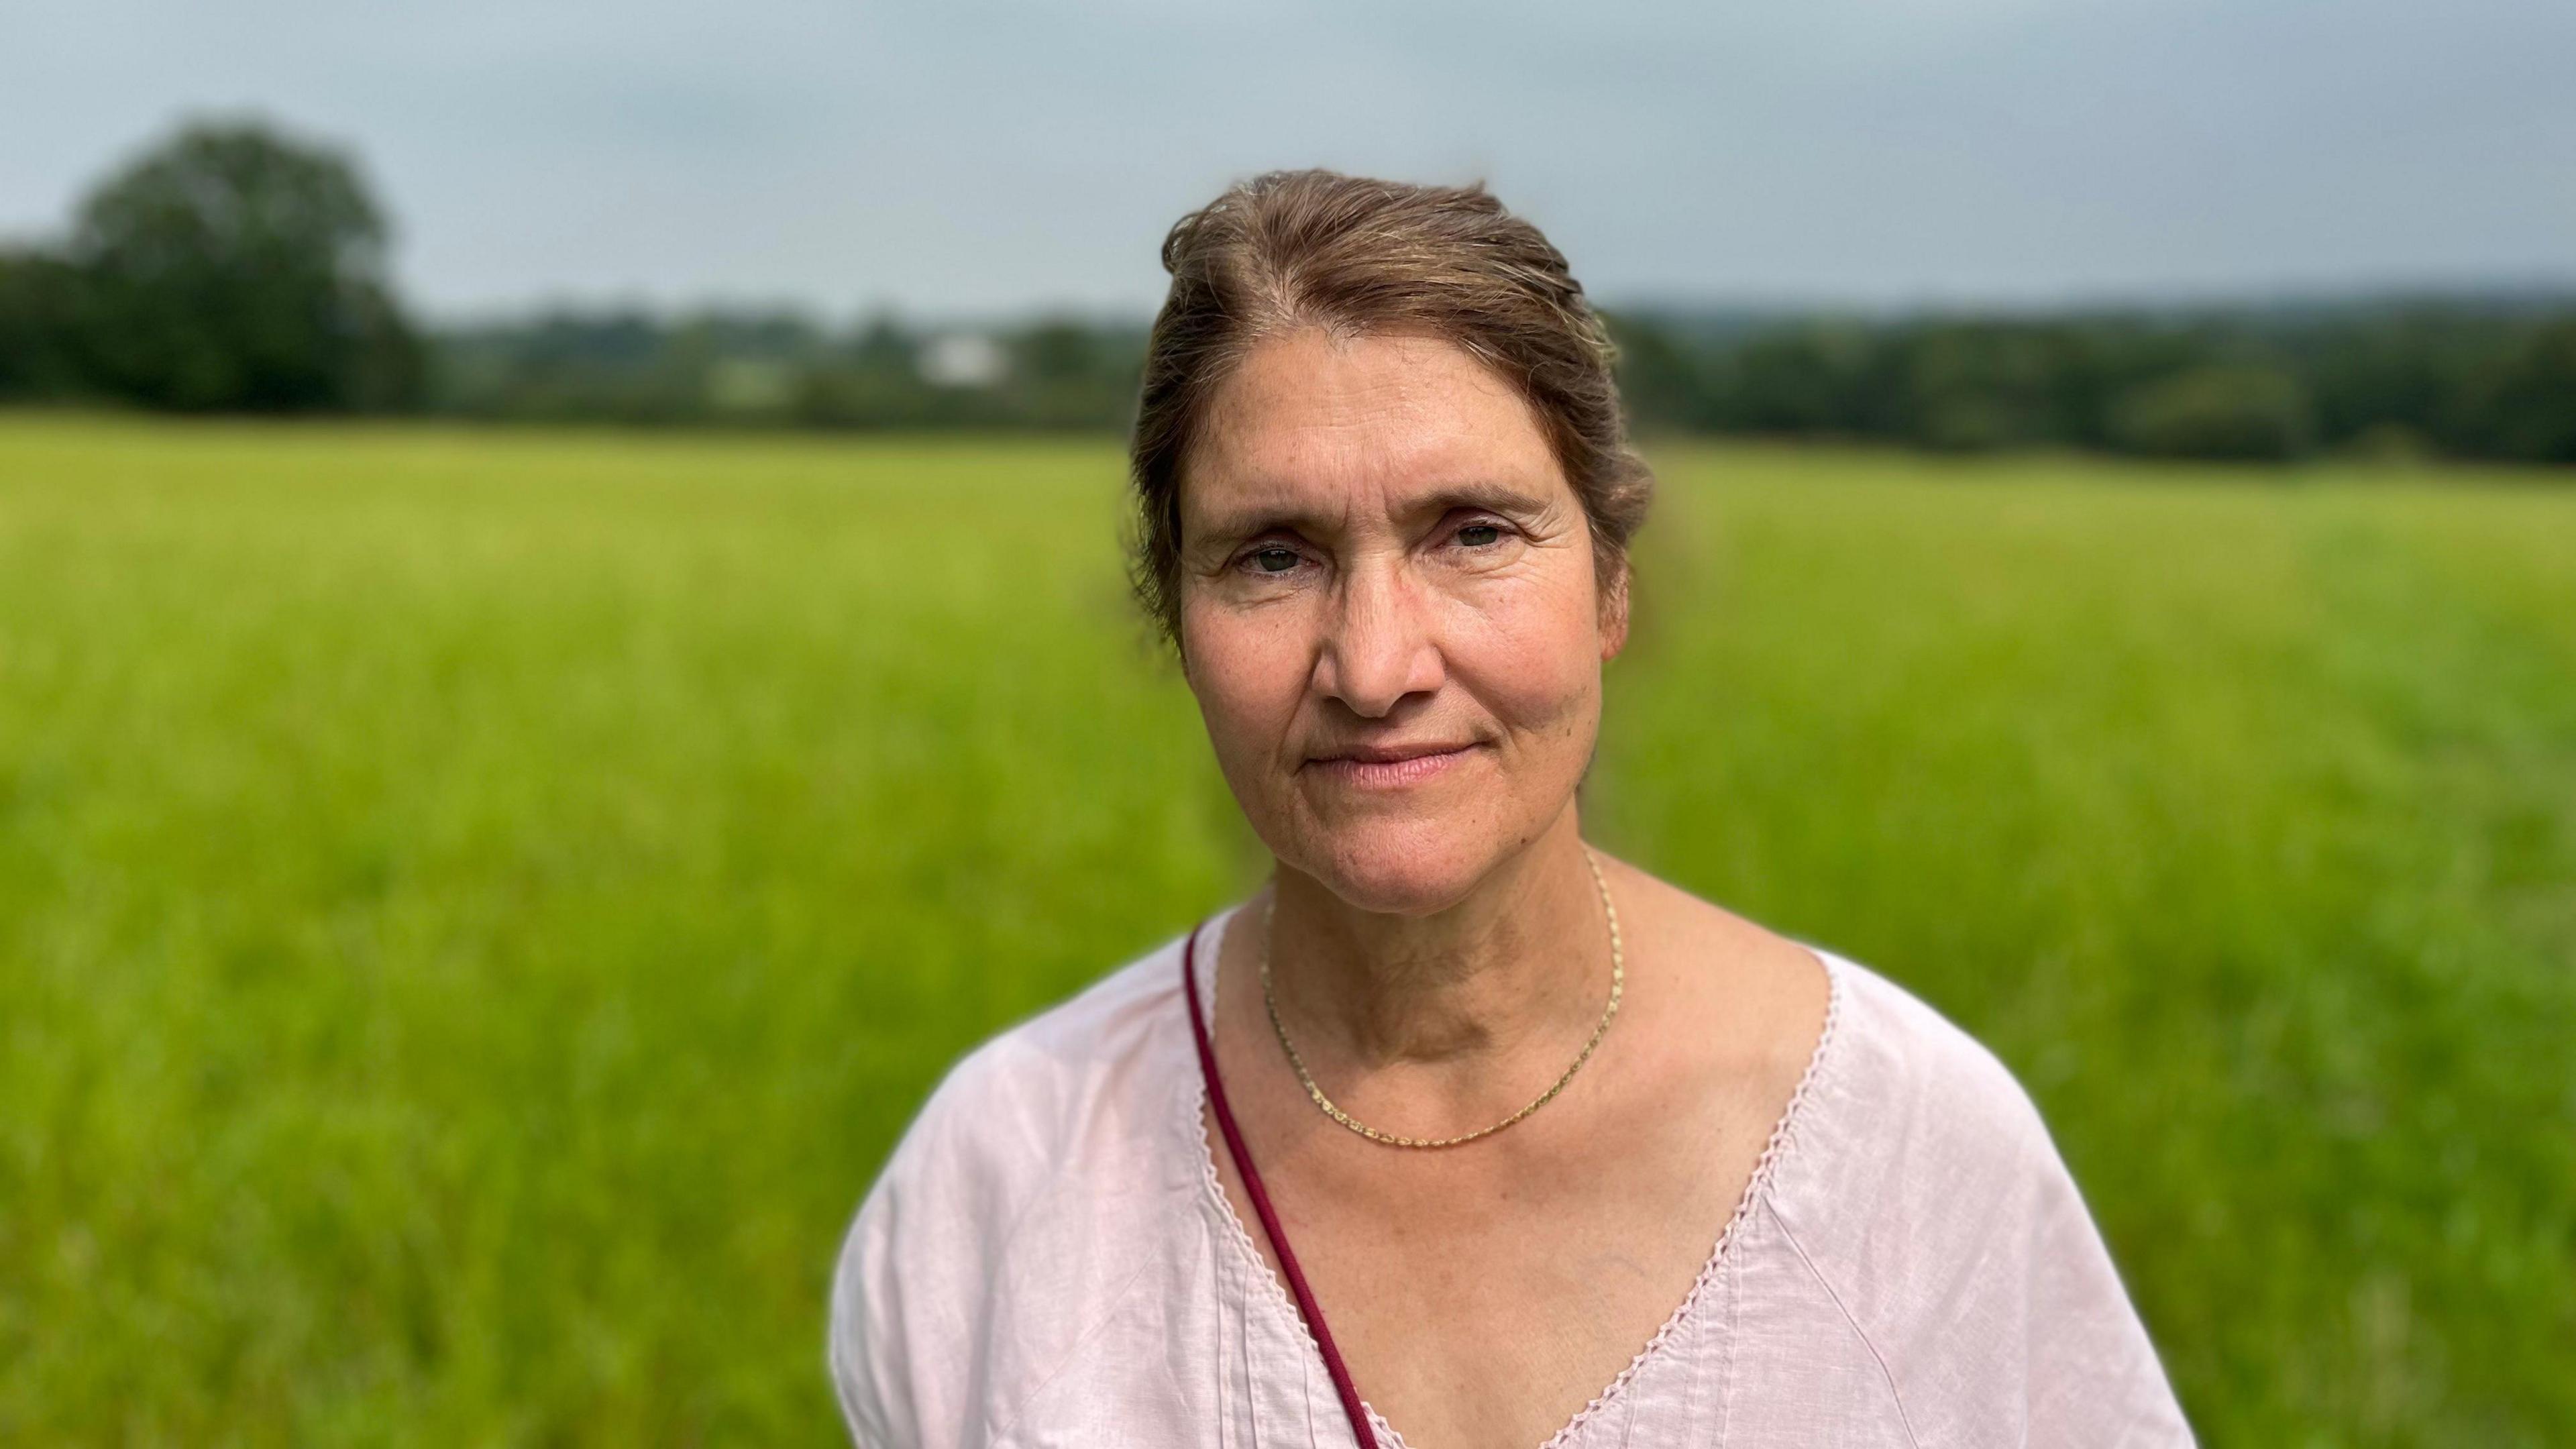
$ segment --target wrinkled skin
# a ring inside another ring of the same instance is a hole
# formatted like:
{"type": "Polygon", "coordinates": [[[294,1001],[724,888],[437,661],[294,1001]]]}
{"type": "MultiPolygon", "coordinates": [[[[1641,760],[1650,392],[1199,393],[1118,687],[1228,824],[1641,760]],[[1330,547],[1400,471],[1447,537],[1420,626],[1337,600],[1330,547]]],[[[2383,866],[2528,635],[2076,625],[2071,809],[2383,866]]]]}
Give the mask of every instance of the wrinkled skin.
{"type": "Polygon", "coordinates": [[[1600,728],[1602,666],[1626,640],[1626,578],[1597,579],[1589,523],[1530,406],[1507,382],[1450,342],[1401,334],[1338,339],[1307,329],[1260,342],[1219,391],[1182,483],[1181,639],[1185,666],[1222,770],[1256,832],[1283,864],[1361,910],[1417,916],[1446,909],[1552,829],[1571,830],[1570,808],[1600,728]]]}

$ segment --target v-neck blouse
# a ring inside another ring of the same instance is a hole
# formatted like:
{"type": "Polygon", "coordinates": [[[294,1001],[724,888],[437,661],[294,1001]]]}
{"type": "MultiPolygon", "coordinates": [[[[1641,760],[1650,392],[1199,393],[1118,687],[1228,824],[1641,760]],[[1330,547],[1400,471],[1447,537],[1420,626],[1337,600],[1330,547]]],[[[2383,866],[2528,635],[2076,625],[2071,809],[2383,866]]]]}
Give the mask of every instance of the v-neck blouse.
{"type": "MultiPolygon", "coordinates": [[[[1185,935],[1177,935],[1072,999],[984,1043],[934,1090],[860,1207],[841,1252],[830,1299],[828,1363],[849,1428],[861,1449],[993,1449],[1039,1445],[1342,1446],[1352,1437],[1311,1337],[1223,1191],[1203,1127],[1205,1099],[1178,973],[1185,935]]],[[[1865,966],[1811,944],[1830,980],[1826,1023],[1791,1100],[1694,1285],[1628,1366],[1538,1449],[1644,1445],[2189,1445],[2191,1434],[2080,1196],[2030,1100],[1997,1059],[1928,1006],[1865,966]]],[[[1219,933],[1207,930],[1194,966],[1209,1001],[1219,933]]],[[[1379,1449],[1405,1449],[1397,1430],[1372,1413],[1379,1449]]]]}

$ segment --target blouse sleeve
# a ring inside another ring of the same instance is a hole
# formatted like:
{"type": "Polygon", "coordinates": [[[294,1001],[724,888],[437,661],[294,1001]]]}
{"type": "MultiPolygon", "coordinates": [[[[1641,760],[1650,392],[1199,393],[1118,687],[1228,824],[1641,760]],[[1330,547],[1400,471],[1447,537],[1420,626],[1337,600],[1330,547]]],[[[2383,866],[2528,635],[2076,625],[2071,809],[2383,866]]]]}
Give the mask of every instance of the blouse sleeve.
{"type": "Polygon", "coordinates": [[[1917,999],[1875,975],[1855,970],[1853,998],[1832,1065],[1818,1080],[1816,1137],[1775,1204],[1805,1257],[1878,1362],[1915,1442],[2186,1446],[2193,1440],[2141,1318],[2128,1297],[2101,1234],[2037,1107],[2000,1060],[1917,999]]]}
{"type": "Polygon", "coordinates": [[[955,1449],[969,1413],[965,1395],[977,1360],[979,1280],[997,1187],[977,1151],[975,1126],[996,1117],[991,1068],[999,1047],[991,1043],[959,1062],[932,1093],[896,1147],[856,1213],[837,1261],[829,1300],[829,1364],[839,1403],[858,1449],[955,1449]]]}
{"type": "MultiPolygon", "coordinates": [[[[1074,1353],[1109,1291],[1135,1277],[1136,1262],[1087,1230],[1086,1208],[1103,1182],[1128,1180],[1138,1162],[1127,1142],[1129,1105],[1105,1084],[1132,1081],[1136,1052],[1168,1048],[1174,986],[1164,972],[1137,966],[1114,974],[1063,1007],[993,1037],[959,1060],[931,1093],[852,1220],[833,1275],[828,1334],[830,1370],[849,1431],[860,1449],[982,1449],[1008,1433],[1032,1394],[1074,1353]]],[[[1144,961],[1154,967],[1177,958],[1159,954],[1144,961]]]]}
{"type": "Polygon", "coordinates": [[[2033,1187],[2026,1279],[2031,1347],[2026,1393],[2030,1442],[2117,1445],[2189,1445],[2192,1441],[2152,1344],[2068,1169],[2034,1114],[2033,1187]]]}
{"type": "Polygon", "coordinates": [[[909,1390],[910,1376],[906,1343],[897,1328],[902,1312],[900,1275],[894,1271],[889,1221],[898,1210],[894,1163],[867,1195],[846,1237],[834,1275],[829,1317],[828,1364],[842,1412],[857,1449],[913,1449],[921,1443],[918,1420],[909,1390]]]}

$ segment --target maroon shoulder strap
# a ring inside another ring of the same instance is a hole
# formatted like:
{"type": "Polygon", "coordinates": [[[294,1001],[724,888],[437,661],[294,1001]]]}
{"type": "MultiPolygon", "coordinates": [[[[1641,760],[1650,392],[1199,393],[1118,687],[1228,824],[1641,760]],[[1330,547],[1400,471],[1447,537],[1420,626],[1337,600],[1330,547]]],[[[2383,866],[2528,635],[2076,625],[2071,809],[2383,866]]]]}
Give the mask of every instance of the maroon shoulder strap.
{"type": "Polygon", "coordinates": [[[1230,1110],[1216,1064],[1201,1005],[1193,963],[1200,927],[1194,927],[1185,945],[1182,961],[1186,1000],[1197,1054],[1211,1109],[1234,1166],[1281,1267],[1298,1308],[1316,1344],[1359,1446],[1376,1449],[1377,1441],[1367,1411],[1286,1238],[1230,1110]]]}

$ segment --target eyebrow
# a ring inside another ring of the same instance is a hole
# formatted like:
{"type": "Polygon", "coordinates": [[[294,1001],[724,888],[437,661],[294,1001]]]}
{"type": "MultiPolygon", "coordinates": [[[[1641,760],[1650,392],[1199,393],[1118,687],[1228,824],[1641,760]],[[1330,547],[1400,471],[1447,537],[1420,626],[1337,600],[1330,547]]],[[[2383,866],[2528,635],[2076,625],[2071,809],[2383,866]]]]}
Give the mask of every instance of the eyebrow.
{"type": "MultiPolygon", "coordinates": [[[[1546,502],[1522,489],[1500,482],[1477,480],[1443,486],[1425,493],[1404,506],[1406,516],[1443,516],[1457,509],[1487,511],[1515,518],[1529,518],[1546,510],[1546,502]]],[[[1322,531],[1334,521],[1325,514],[1292,505],[1257,504],[1217,516],[1208,526],[1208,543],[1230,543],[1282,528],[1297,531],[1322,531]]]]}

